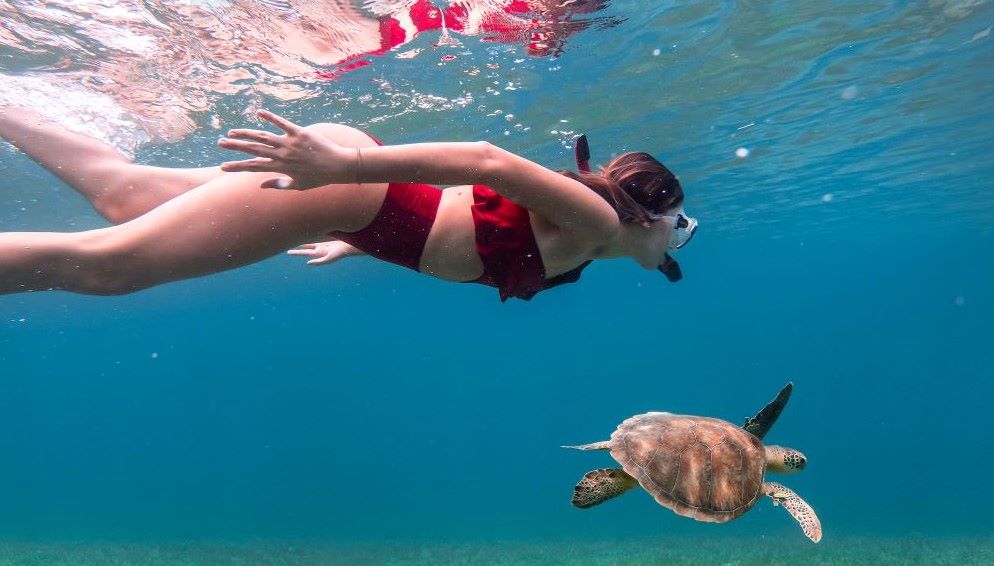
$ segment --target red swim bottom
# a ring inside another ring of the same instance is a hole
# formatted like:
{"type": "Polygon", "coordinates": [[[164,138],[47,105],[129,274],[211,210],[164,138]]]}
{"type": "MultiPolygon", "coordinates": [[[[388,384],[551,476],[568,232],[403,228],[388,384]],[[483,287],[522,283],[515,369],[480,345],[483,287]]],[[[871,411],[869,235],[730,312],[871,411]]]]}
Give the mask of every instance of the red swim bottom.
{"type": "Polygon", "coordinates": [[[439,207],[442,191],[433,185],[413,183],[390,183],[388,187],[385,199],[379,211],[369,225],[356,232],[333,231],[328,234],[332,237],[344,241],[374,257],[418,271],[422,254],[439,207]]]}

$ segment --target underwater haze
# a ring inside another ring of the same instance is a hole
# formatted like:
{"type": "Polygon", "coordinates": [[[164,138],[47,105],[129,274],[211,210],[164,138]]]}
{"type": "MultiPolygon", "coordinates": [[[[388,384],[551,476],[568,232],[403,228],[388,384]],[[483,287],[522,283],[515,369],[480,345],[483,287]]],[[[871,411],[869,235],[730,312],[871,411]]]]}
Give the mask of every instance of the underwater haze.
{"type": "MultiPolygon", "coordinates": [[[[69,128],[112,142],[144,164],[202,167],[233,158],[214,143],[230,127],[260,127],[251,112],[264,106],[300,123],[334,121],[361,128],[389,143],[486,140],[555,169],[571,169],[574,135],[587,133],[595,164],[629,150],[648,150],[679,175],[700,232],[678,255],[685,278],[675,285],[627,260],[596,261],[579,283],[501,304],[494,288],[443,282],[364,257],[316,267],[285,255],[239,270],[109,298],[50,292],[0,296],[0,563],[744,563],[991,563],[994,557],[994,235],[994,2],[982,0],[800,2],[528,2],[525,12],[497,0],[428,6],[449,18],[442,26],[410,15],[427,2],[36,2],[0,0],[0,107],[26,106],[69,128]],[[559,448],[607,439],[623,418],[651,410],[719,417],[740,425],[792,380],[794,396],[766,440],[804,450],[809,464],[801,474],[778,478],[809,502],[821,518],[825,539],[813,546],[789,515],[764,498],[742,518],[720,525],[679,518],[639,489],[587,511],[570,506],[572,487],[587,470],[615,465],[607,454],[559,448]],[[393,18],[419,27],[401,40],[384,32],[393,18]],[[480,14],[486,25],[452,24],[463,11],[480,14]]],[[[0,145],[0,231],[77,231],[106,225],[81,196],[8,144],[0,145]]]]}

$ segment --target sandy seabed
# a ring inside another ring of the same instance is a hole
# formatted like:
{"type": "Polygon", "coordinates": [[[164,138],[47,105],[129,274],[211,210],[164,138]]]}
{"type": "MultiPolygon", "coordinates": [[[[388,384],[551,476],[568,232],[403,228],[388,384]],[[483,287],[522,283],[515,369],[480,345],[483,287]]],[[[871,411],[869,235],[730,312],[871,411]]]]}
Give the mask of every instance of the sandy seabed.
{"type": "Polygon", "coordinates": [[[770,538],[721,540],[655,539],[588,541],[442,543],[399,542],[395,543],[332,544],[266,541],[246,543],[190,543],[36,542],[0,541],[0,565],[37,566],[60,565],[196,565],[391,564],[475,564],[486,565],[509,564],[688,564],[741,565],[902,564],[941,565],[994,564],[994,539],[988,538],[847,538],[827,540],[816,546],[806,541],[778,541],[770,538]]]}

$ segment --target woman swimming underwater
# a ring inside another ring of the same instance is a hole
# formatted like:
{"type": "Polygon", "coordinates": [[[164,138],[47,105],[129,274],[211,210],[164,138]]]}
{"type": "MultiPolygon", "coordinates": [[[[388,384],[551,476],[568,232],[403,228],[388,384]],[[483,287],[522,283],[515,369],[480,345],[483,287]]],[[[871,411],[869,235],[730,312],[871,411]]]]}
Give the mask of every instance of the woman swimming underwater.
{"type": "MultiPolygon", "coordinates": [[[[63,130],[26,112],[0,110],[0,135],[79,191],[115,226],[76,233],[0,232],[0,293],[59,289],[97,295],[124,294],[164,283],[245,266],[301,244],[332,239],[344,242],[328,258],[362,252],[445,280],[482,283],[499,288],[502,301],[512,296],[527,299],[543,289],[574,280],[592,259],[630,257],[647,269],[659,269],[672,279],[679,277],[670,253],[692,237],[697,223],[683,214],[683,190],[672,172],[645,152],[626,153],[613,159],[599,172],[589,172],[585,138],[578,142],[578,174],[554,171],[485,142],[441,142],[383,146],[364,132],[336,123],[301,127],[267,111],[258,116],[282,129],[283,134],[247,129],[232,130],[218,145],[255,156],[212,168],[182,169],[137,165],[98,140],[63,130]],[[454,185],[443,190],[429,184],[454,185]]],[[[326,249],[310,249],[298,253],[320,254],[326,249]]]]}

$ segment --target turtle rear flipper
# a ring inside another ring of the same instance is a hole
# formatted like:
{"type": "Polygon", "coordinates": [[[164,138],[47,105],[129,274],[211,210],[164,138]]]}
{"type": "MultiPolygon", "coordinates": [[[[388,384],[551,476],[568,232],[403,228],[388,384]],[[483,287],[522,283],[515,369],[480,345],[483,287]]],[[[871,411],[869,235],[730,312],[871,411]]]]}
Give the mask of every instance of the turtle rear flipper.
{"type": "Polygon", "coordinates": [[[623,470],[615,468],[616,469],[599,469],[587,472],[573,489],[572,504],[579,508],[589,508],[621,494],[639,485],[637,481],[623,470]]]}
{"type": "Polygon", "coordinates": [[[763,486],[763,492],[772,499],[774,505],[781,505],[797,520],[806,536],[816,543],[822,539],[822,530],[820,521],[811,506],[790,489],[776,482],[766,482],[763,486]]]}
{"type": "Polygon", "coordinates": [[[770,402],[754,417],[746,419],[743,428],[758,438],[762,440],[779,417],[791,395],[793,388],[792,382],[788,382],[781,390],[775,398],[770,402]]]}

